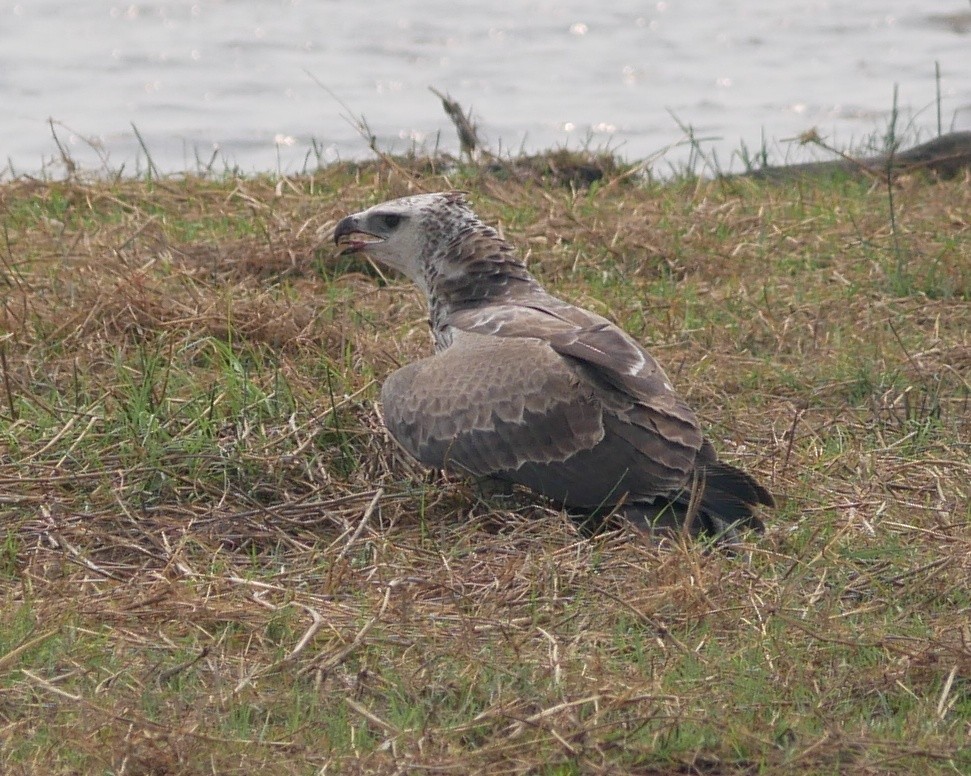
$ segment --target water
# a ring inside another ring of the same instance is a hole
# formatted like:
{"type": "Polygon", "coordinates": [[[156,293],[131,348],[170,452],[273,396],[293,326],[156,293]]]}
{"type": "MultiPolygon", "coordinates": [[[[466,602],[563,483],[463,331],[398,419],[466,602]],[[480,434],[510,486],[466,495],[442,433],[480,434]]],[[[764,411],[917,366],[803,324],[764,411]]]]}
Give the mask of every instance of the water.
{"type": "Polygon", "coordinates": [[[658,165],[680,165],[689,155],[682,126],[690,126],[726,168],[742,142],[755,151],[765,139],[775,160],[805,158],[790,139],[814,127],[830,142],[841,147],[885,131],[897,84],[901,127],[925,140],[937,133],[935,63],[940,65],[943,129],[971,129],[971,7],[966,0],[711,0],[617,1],[596,6],[588,0],[534,0],[464,3],[453,0],[215,0],[121,3],[100,0],[0,0],[0,167],[4,174],[61,170],[54,134],[71,157],[88,170],[144,170],[146,157],[131,124],[135,125],[157,168],[167,172],[193,170],[214,160],[215,170],[235,165],[244,171],[299,171],[315,161],[369,157],[368,147],[326,87],[367,123],[383,149],[404,152],[415,145],[456,151],[455,133],[428,85],[446,91],[476,113],[491,150],[512,151],[607,146],[629,159],[645,159],[668,149],[658,165]]]}

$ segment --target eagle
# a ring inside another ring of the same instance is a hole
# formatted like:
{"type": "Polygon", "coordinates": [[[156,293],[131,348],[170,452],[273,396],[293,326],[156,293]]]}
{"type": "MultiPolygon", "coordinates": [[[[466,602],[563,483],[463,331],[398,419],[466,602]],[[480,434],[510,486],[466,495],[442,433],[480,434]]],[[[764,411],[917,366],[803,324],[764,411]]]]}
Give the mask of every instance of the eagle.
{"type": "Polygon", "coordinates": [[[647,532],[707,535],[726,541],[738,540],[738,527],[763,531],[758,508],[774,506],[773,496],[749,474],[720,460],[697,420],[656,360],[631,336],[608,319],[549,294],[497,230],[479,219],[462,192],[440,192],[393,199],[341,219],[333,235],[341,255],[360,253],[407,276],[426,296],[436,353],[392,372],[382,384],[381,399],[386,427],[396,442],[424,466],[525,487],[574,514],[623,517],[647,532]]]}

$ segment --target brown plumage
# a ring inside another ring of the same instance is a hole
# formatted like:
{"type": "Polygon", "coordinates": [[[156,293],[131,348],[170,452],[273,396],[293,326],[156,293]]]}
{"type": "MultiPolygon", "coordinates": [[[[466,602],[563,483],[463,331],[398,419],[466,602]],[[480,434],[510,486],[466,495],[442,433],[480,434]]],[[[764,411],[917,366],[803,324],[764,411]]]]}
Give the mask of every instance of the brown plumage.
{"type": "Polygon", "coordinates": [[[603,317],[553,297],[544,290],[497,232],[476,217],[459,192],[403,197],[344,218],[336,227],[334,240],[348,252],[364,251],[374,259],[406,274],[426,293],[437,354],[400,368],[386,379],[381,394],[387,428],[400,445],[425,465],[523,485],[574,511],[604,514],[615,510],[643,527],[688,528],[691,532],[733,536],[736,525],[762,529],[756,508],[773,505],[772,495],[749,475],[719,460],[693,413],[675,391],[661,367],[632,337],[603,317]]]}

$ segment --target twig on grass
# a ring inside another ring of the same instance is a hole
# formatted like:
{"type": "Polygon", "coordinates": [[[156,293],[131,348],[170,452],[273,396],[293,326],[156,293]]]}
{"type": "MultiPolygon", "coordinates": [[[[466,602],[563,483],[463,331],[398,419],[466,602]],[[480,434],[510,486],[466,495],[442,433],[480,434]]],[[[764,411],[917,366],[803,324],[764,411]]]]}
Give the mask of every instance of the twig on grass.
{"type": "Polygon", "coordinates": [[[381,498],[384,494],[384,488],[378,488],[369,504],[365,510],[354,532],[342,548],[332,563],[331,568],[337,567],[347,554],[352,546],[360,536],[376,509],[381,498]]]}
{"type": "Polygon", "coordinates": [[[12,649],[0,657],[0,671],[6,670],[10,666],[14,664],[23,653],[41,644],[59,632],[59,629],[51,629],[25,641],[18,646],[12,649]]]}
{"type": "Polygon", "coordinates": [[[54,127],[54,119],[49,117],[48,121],[54,141],[68,174],[69,179],[77,173],[77,166],[62,144],[58,136],[54,127]]]}
{"type": "Polygon", "coordinates": [[[131,126],[139,144],[146,156],[148,168],[148,179],[152,181],[153,173],[156,180],[160,179],[161,177],[152,157],[149,149],[145,141],[134,122],[131,122],[131,126]]]}
{"type": "Polygon", "coordinates": [[[66,551],[75,562],[104,577],[120,582],[125,582],[124,578],[102,568],[87,558],[83,556],[79,549],[73,545],[57,532],[51,531],[46,535],[54,545],[66,551]]]}
{"type": "Polygon", "coordinates": [[[0,343],[0,368],[3,372],[3,383],[10,413],[10,419],[15,422],[18,417],[14,399],[6,353],[7,346],[6,343],[6,337],[0,343]]]}
{"type": "Polygon", "coordinates": [[[160,672],[156,678],[156,683],[159,687],[165,684],[174,677],[188,669],[207,657],[210,653],[210,645],[205,645],[197,655],[175,666],[160,672]]]}
{"type": "Polygon", "coordinates": [[[33,682],[46,691],[75,702],[79,702],[83,701],[82,696],[70,693],[58,687],[52,683],[27,669],[21,669],[21,673],[33,682]]]}
{"type": "Polygon", "coordinates": [[[366,636],[374,626],[383,616],[388,606],[393,585],[388,584],[378,613],[367,622],[357,633],[351,643],[334,653],[320,655],[305,666],[299,672],[300,676],[315,671],[326,672],[340,664],[360,646],[366,636]]]}

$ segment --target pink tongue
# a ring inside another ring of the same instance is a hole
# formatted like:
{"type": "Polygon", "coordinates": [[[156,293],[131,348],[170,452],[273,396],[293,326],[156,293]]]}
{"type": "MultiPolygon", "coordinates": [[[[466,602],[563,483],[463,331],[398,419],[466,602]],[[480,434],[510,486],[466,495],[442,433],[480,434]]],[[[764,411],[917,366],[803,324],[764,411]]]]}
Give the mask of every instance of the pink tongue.
{"type": "Polygon", "coordinates": [[[366,241],[350,241],[345,243],[343,248],[340,252],[340,254],[346,254],[356,252],[360,250],[368,244],[366,241]]]}

